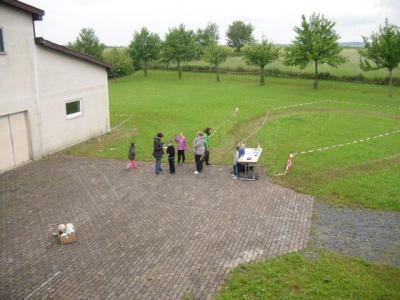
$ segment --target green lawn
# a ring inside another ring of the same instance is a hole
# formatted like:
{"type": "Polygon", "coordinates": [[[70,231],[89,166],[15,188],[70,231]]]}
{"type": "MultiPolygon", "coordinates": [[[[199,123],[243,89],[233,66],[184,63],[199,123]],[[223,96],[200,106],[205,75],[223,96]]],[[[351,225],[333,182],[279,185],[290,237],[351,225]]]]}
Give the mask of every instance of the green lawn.
{"type": "MultiPolygon", "coordinates": [[[[388,77],[388,71],[384,69],[366,72],[361,70],[359,64],[360,56],[358,53],[357,49],[349,49],[347,48],[342,50],[342,55],[347,58],[347,62],[335,68],[325,64],[320,66],[319,71],[325,73],[329,73],[336,76],[357,76],[361,74],[365,77],[371,79],[379,79],[388,77]]],[[[311,64],[301,71],[299,67],[291,66],[287,66],[283,64],[283,57],[280,57],[280,59],[267,66],[266,69],[278,69],[282,71],[302,74],[304,73],[313,74],[314,72],[314,66],[311,64]]],[[[240,70],[260,70],[256,67],[247,65],[242,57],[229,57],[220,67],[227,70],[237,71],[240,70]]],[[[210,65],[203,60],[197,60],[195,61],[187,62],[184,66],[191,67],[206,67],[210,65]]],[[[400,69],[398,68],[394,70],[393,75],[396,78],[400,78],[400,69]]],[[[173,67],[174,63],[169,66],[173,67]]]]}
{"type": "MultiPolygon", "coordinates": [[[[304,106],[271,111],[266,124],[256,135],[247,142],[247,146],[256,146],[258,142],[264,149],[261,161],[267,168],[267,172],[278,183],[312,195],[331,203],[400,211],[399,187],[400,177],[400,134],[395,134],[357,144],[348,145],[332,150],[296,156],[291,175],[278,177],[273,176],[283,170],[289,152],[297,152],[344,143],[394,130],[400,129],[400,88],[394,88],[394,98],[387,97],[387,86],[357,84],[322,80],[320,90],[314,91],[310,80],[267,78],[267,86],[259,86],[257,76],[222,75],[222,83],[217,83],[213,74],[184,73],[183,80],[178,81],[176,72],[150,70],[148,79],[141,72],[116,80],[111,80],[109,84],[111,122],[113,127],[126,120],[128,114],[133,114],[132,118],[111,134],[68,149],[69,154],[126,159],[129,142],[135,141],[138,147],[137,156],[138,160],[152,160],[152,137],[161,130],[165,135],[165,141],[173,138],[175,134],[183,131],[191,143],[196,132],[209,126],[218,130],[213,137],[212,163],[231,164],[234,145],[254,131],[261,123],[267,111],[275,107],[331,99],[352,102],[352,104],[336,103],[320,103],[304,106]],[[231,115],[237,106],[240,110],[240,116],[236,121],[231,115]]],[[[191,151],[187,156],[193,160],[191,151]]]]}
{"type": "Polygon", "coordinates": [[[293,253],[268,261],[241,265],[233,270],[228,281],[222,288],[216,298],[218,300],[231,300],[238,299],[242,300],[271,299],[368,299],[400,299],[400,269],[370,264],[356,258],[347,257],[328,252],[321,252],[315,257],[309,256],[302,253],[293,253]]]}

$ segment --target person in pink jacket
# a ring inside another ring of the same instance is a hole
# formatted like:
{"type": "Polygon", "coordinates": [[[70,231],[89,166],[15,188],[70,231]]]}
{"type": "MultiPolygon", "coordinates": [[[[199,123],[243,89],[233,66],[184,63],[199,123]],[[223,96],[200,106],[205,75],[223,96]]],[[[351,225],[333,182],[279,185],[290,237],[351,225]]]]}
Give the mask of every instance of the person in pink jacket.
{"type": "Polygon", "coordinates": [[[184,137],[183,133],[179,133],[181,134],[177,135],[175,141],[176,139],[178,154],[178,164],[180,164],[182,160],[182,164],[185,162],[185,152],[188,148],[188,147],[185,136],[184,137]]]}

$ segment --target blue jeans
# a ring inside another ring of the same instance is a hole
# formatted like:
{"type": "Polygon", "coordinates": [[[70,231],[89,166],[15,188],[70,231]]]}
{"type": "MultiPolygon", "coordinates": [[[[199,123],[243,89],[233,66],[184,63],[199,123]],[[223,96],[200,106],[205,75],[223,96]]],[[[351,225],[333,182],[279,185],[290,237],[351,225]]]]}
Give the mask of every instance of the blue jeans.
{"type": "Polygon", "coordinates": [[[239,172],[237,164],[234,164],[233,167],[233,172],[235,176],[239,177],[239,172]]]}
{"type": "Polygon", "coordinates": [[[155,173],[158,174],[162,171],[161,164],[161,159],[156,159],[155,169],[155,173]]]}

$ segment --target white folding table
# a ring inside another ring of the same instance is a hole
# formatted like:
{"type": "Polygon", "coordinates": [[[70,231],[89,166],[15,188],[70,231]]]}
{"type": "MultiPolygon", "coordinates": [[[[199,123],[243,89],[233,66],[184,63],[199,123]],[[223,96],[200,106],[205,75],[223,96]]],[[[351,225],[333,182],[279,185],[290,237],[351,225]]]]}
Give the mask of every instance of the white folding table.
{"type": "Polygon", "coordinates": [[[238,163],[243,164],[245,168],[245,172],[244,177],[238,177],[238,179],[245,180],[256,180],[256,166],[259,159],[261,155],[263,149],[261,148],[245,148],[245,152],[244,155],[239,158],[238,163]]]}

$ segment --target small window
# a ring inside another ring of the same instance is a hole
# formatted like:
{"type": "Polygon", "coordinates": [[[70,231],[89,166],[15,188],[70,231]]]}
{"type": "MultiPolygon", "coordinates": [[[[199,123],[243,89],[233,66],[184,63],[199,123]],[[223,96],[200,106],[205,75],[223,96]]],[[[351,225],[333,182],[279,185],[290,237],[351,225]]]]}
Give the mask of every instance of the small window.
{"type": "Polygon", "coordinates": [[[3,28],[0,28],[0,53],[4,53],[5,51],[4,43],[3,34],[3,28]]]}
{"type": "Polygon", "coordinates": [[[66,115],[67,119],[69,119],[82,115],[81,99],[76,101],[68,102],[66,104],[66,115]]]}

